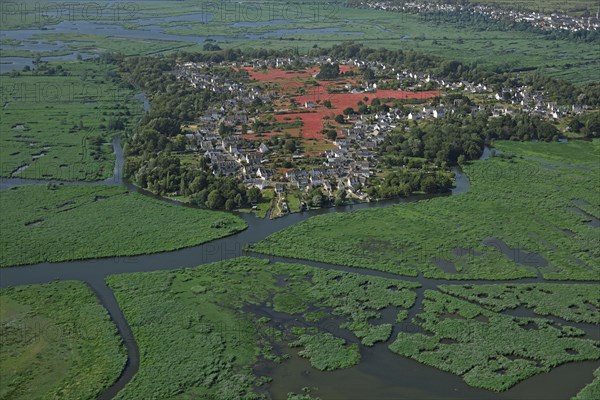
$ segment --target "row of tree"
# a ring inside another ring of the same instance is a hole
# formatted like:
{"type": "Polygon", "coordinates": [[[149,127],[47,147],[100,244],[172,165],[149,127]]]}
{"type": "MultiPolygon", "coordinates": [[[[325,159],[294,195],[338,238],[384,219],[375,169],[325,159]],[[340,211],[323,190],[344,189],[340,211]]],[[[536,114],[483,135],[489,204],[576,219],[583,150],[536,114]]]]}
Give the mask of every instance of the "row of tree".
{"type": "Polygon", "coordinates": [[[248,188],[236,177],[214,176],[210,161],[202,156],[195,165],[182,167],[180,158],[168,152],[161,152],[153,156],[146,152],[143,157],[131,157],[127,158],[126,175],[138,186],[161,195],[174,195],[189,196],[193,204],[212,209],[224,209],[231,210],[256,204],[261,198],[261,191],[257,188],[248,188]]]}
{"type": "Polygon", "coordinates": [[[404,169],[388,172],[379,185],[371,185],[366,188],[366,192],[370,197],[379,199],[410,196],[412,193],[419,192],[430,194],[444,193],[449,191],[452,187],[452,182],[451,173],[444,171],[418,170],[404,169]]]}
{"type": "Polygon", "coordinates": [[[557,128],[551,123],[538,117],[533,117],[525,113],[519,113],[513,116],[490,117],[484,113],[478,113],[474,115],[457,114],[419,124],[407,130],[399,129],[386,136],[379,148],[381,159],[388,166],[399,166],[406,165],[409,158],[422,158],[440,165],[457,165],[463,160],[474,160],[481,156],[485,143],[495,139],[502,140],[542,140],[547,141],[558,140],[560,134],[557,128]]]}

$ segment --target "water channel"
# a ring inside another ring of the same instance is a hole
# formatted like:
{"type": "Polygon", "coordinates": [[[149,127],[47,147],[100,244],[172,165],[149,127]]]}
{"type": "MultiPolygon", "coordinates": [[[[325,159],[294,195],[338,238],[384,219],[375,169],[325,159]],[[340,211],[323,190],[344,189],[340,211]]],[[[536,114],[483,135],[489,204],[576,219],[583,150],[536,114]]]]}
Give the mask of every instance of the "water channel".
{"type": "MultiPolygon", "coordinates": [[[[452,399],[456,398],[469,399],[559,399],[570,398],[593,379],[592,373],[600,362],[584,362],[565,364],[547,373],[537,375],[502,393],[494,393],[470,387],[459,377],[394,354],[387,349],[387,344],[379,344],[371,348],[361,347],[361,363],[355,367],[331,372],[321,372],[311,368],[307,360],[300,358],[295,350],[290,350],[292,357],[280,365],[263,371],[273,378],[266,395],[274,399],[286,399],[288,391],[300,392],[303,387],[317,387],[315,394],[327,399],[452,399]]],[[[243,246],[260,241],[271,234],[316,215],[334,212],[350,212],[371,207],[384,207],[400,203],[418,201],[432,196],[414,196],[407,199],[398,199],[313,210],[289,215],[273,220],[258,218],[252,214],[237,213],[248,225],[247,229],[234,235],[207,243],[175,251],[128,257],[117,257],[32,265],[0,269],[0,288],[26,284],[38,284],[61,280],[76,280],[86,282],[108,311],[122,338],[128,353],[127,364],[118,380],[98,398],[111,399],[131,380],[139,368],[139,351],[131,330],[111,290],[105,283],[105,278],[113,274],[186,268],[247,255],[243,246]]],[[[424,290],[436,289],[438,285],[457,283],[453,281],[405,277],[384,272],[339,266],[309,261],[249,254],[253,256],[284,262],[301,263],[319,268],[335,269],[365,275],[371,275],[419,282],[422,286],[417,292],[417,303],[410,311],[408,322],[421,311],[424,290]]],[[[113,144],[116,159],[113,177],[97,182],[63,182],[67,184],[101,184],[124,185],[129,189],[155,198],[159,197],[139,189],[123,180],[121,176],[124,158],[120,140],[115,137],[113,144]]],[[[1,179],[0,186],[1,190],[24,184],[45,184],[49,181],[34,181],[23,179],[1,179]]],[[[507,281],[461,281],[460,284],[519,283],[548,282],[539,277],[507,281]]],[[[456,169],[456,186],[451,195],[457,195],[469,189],[469,178],[456,169]]],[[[585,331],[587,336],[598,337],[597,331],[600,327],[594,325],[569,323],[585,331]]],[[[176,201],[162,199],[186,207],[176,201]]],[[[395,333],[404,327],[395,326],[395,333]]],[[[487,149],[483,157],[490,156],[487,149]]],[[[581,282],[559,282],[576,284],[581,282]]]]}

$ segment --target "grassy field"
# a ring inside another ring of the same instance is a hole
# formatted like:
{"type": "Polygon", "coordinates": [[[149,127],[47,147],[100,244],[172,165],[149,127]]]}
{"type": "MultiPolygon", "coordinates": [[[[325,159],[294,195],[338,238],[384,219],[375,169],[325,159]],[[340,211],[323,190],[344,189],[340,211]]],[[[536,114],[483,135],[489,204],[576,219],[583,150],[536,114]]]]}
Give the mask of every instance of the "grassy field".
{"type": "MultiPolygon", "coordinates": [[[[93,54],[100,54],[104,52],[109,52],[122,53],[129,56],[168,53],[175,51],[182,51],[197,52],[202,51],[202,47],[196,43],[184,42],[172,40],[165,40],[148,38],[122,37],[115,36],[110,37],[89,33],[41,33],[35,35],[35,40],[61,41],[67,43],[68,53],[79,52],[93,54]]],[[[21,56],[25,56],[26,50],[18,50],[21,56]]],[[[55,53],[51,55],[57,55],[61,53],[55,53]]],[[[32,53],[28,52],[31,58],[32,53]]]]}
{"type": "Polygon", "coordinates": [[[425,291],[424,312],[418,315],[416,322],[425,332],[413,334],[400,332],[395,342],[389,346],[391,350],[401,355],[413,358],[421,362],[461,376],[469,385],[495,391],[502,391],[531,376],[551,369],[563,363],[580,360],[595,360],[600,358],[599,342],[572,337],[564,330],[553,326],[548,320],[519,318],[494,313],[471,303],[434,291],[425,291]]]}
{"type": "Polygon", "coordinates": [[[434,54],[447,58],[485,65],[492,69],[513,70],[528,68],[542,69],[544,74],[579,82],[597,81],[600,77],[596,67],[600,51],[595,43],[576,42],[563,40],[549,40],[536,33],[513,31],[483,30],[450,22],[441,23],[424,19],[417,15],[392,13],[376,10],[345,8],[342,3],[327,5],[288,2],[266,3],[242,2],[238,12],[233,12],[224,6],[218,10],[212,20],[192,23],[184,29],[176,27],[167,28],[165,32],[182,35],[219,35],[232,38],[245,38],[245,41],[227,40],[220,45],[227,48],[252,47],[297,49],[304,53],[315,46],[326,47],[344,41],[353,40],[372,47],[383,47],[393,49],[412,49],[434,54]],[[289,11],[294,6],[294,12],[289,11]]]}
{"type": "MultiPolygon", "coordinates": [[[[183,1],[127,2],[128,9],[118,13],[106,11],[99,16],[88,20],[105,24],[115,24],[131,29],[147,29],[158,26],[164,33],[177,35],[215,38],[222,48],[240,48],[257,47],[279,49],[297,49],[303,53],[315,47],[327,47],[343,41],[353,40],[375,47],[413,49],[467,62],[474,62],[485,65],[492,69],[513,70],[532,68],[542,70],[544,74],[582,83],[600,80],[597,67],[600,51],[596,43],[586,43],[582,41],[550,40],[540,34],[516,31],[483,30],[476,27],[464,26],[451,22],[440,23],[422,18],[416,15],[392,13],[376,10],[348,8],[341,2],[308,3],[299,1],[270,1],[266,2],[246,1],[235,3],[187,0],[183,1]],[[171,17],[186,16],[176,20],[171,17]]],[[[198,51],[202,49],[201,44],[175,38],[171,40],[148,33],[148,37],[141,39],[137,37],[125,40],[118,37],[105,38],[93,33],[54,33],[50,31],[39,35],[35,38],[70,41],[69,48],[79,51],[121,51],[127,54],[150,54],[177,50],[198,51]]],[[[6,12],[6,29],[29,26],[52,25],[64,21],[66,17],[36,19],[34,14],[23,17],[6,12]]],[[[86,16],[75,8],[70,20],[86,20],[86,16]]],[[[569,4],[580,10],[581,1],[569,4]]],[[[108,10],[117,6],[101,2],[108,10]]]]}
{"type": "Polygon", "coordinates": [[[591,142],[583,141],[572,141],[566,147],[556,143],[538,142],[513,142],[507,141],[503,142],[499,142],[496,146],[498,150],[516,154],[520,156],[549,161],[551,163],[573,164],[585,168],[593,168],[598,166],[600,154],[600,141],[595,141],[591,142]]]}
{"type": "Polygon", "coordinates": [[[0,218],[2,258],[0,266],[7,266],[92,258],[144,254],[172,250],[195,245],[232,234],[246,228],[245,223],[239,218],[227,213],[179,207],[135,193],[129,193],[125,188],[101,186],[25,186],[0,192],[0,201],[3,211],[0,218]]]}
{"type": "Polygon", "coordinates": [[[1,163],[0,176],[39,179],[83,180],[90,181],[108,178],[113,174],[114,157],[111,142],[112,137],[122,134],[125,128],[136,123],[142,111],[142,104],[132,99],[132,93],[112,81],[114,71],[112,67],[90,61],[73,61],[49,65],[57,71],[51,76],[22,73],[18,76],[3,76],[0,80],[0,93],[2,108],[0,112],[0,155],[1,163]],[[116,121],[121,121],[121,126],[115,125],[116,121]]]}
{"type": "Polygon", "coordinates": [[[258,204],[255,213],[259,218],[264,218],[267,216],[268,212],[271,208],[275,194],[274,189],[267,189],[262,192],[262,198],[258,204]]]}
{"type": "Polygon", "coordinates": [[[299,195],[301,194],[299,193],[294,192],[290,193],[289,190],[286,194],[286,200],[288,204],[288,208],[290,212],[294,213],[295,212],[299,212],[301,209],[301,201],[299,195]]]}
{"type": "Polygon", "coordinates": [[[126,355],[117,332],[106,311],[97,301],[96,297],[82,282],[59,282],[42,285],[23,286],[0,290],[0,322],[2,332],[0,336],[0,399],[93,399],[116,380],[125,364],[126,355]]]}
{"type": "MultiPolygon", "coordinates": [[[[421,272],[427,277],[455,279],[506,279],[542,275],[549,279],[582,279],[597,280],[599,275],[598,231],[593,219],[599,217],[599,164],[591,162],[599,155],[600,140],[589,143],[556,143],[540,146],[539,154],[546,159],[569,159],[569,165],[557,164],[551,161],[504,157],[494,157],[465,167],[473,185],[466,194],[383,208],[317,216],[272,235],[251,249],[263,253],[387,271],[412,276],[421,272]]],[[[532,144],[500,143],[496,146],[506,153],[531,154],[535,148],[532,144]]]]}
{"type": "Polygon", "coordinates": [[[265,381],[251,372],[252,367],[267,360],[281,362],[287,357],[276,349],[288,343],[293,347],[301,347],[300,354],[308,358],[316,369],[325,370],[349,367],[359,362],[359,342],[350,343],[321,327],[324,322],[334,332],[342,326],[360,336],[358,328],[376,327],[380,309],[392,306],[407,309],[414,303],[417,284],[321,269],[295,264],[270,263],[266,259],[240,258],[184,270],[116,275],[107,279],[131,325],[142,356],[139,372],[120,394],[118,398],[129,399],[154,397],[169,398],[178,395],[184,398],[212,398],[217,399],[250,398],[255,384],[258,388],[265,381]],[[354,324],[351,328],[343,323],[354,324]]]}

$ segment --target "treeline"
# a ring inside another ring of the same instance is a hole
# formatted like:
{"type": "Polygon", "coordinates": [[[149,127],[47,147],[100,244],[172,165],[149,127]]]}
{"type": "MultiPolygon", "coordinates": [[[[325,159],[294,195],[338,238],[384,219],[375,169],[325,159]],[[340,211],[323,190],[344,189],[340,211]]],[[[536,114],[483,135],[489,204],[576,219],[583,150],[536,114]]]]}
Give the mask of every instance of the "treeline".
{"type": "Polygon", "coordinates": [[[382,162],[388,166],[399,166],[408,165],[413,162],[412,158],[421,158],[440,166],[444,166],[460,164],[465,161],[477,159],[481,156],[485,143],[494,140],[533,140],[554,141],[560,139],[560,132],[553,124],[540,118],[521,113],[511,116],[491,117],[482,112],[474,115],[454,115],[441,119],[429,121],[410,128],[410,131],[398,130],[386,136],[379,149],[382,162]]]}
{"type": "Polygon", "coordinates": [[[589,138],[596,138],[600,137],[600,111],[590,113],[582,114],[573,117],[569,124],[569,129],[573,132],[580,133],[584,135],[589,138]]]}
{"type": "Polygon", "coordinates": [[[195,165],[185,167],[181,165],[180,159],[168,152],[162,152],[152,156],[147,153],[141,158],[127,158],[126,175],[138,186],[161,195],[172,195],[189,196],[193,204],[211,209],[221,209],[232,210],[238,208],[247,207],[261,200],[261,191],[257,188],[248,188],[238,179],[233,177],[215,176],[212,171],[209,160],[202,156],[195,165]]]}
{"type": "Polygon", "coordinates": [[[600,40],[600,36],[597,31],[589,30],[591,31],[580,30],[575,32],[558,29],[548,30],[541,29],[526,21],[515,21],[507,18],[493,19],[486,15],[480,13],[464,10],[457,10],[453,11],[437,11],[421,13],[417,14],[426,22],[445,23],[457,24],[460,27],[468,27],[477,30],[518,31],[535,33],[540,35],[544,38],[550,40],[570,40],[592,42],[600,40]]]}
{"type": "Polygon", "coordinates": [[[386,174],[380,185],[370,185],[365,189],[367,194],[372,198],[381,199],[399,197],[406,197],[416,192],[422,192],[428,194],[446,193],[452,188],[452,178],[450,173],[445,171],[441,171],[401,169],[386,174]]]}
{"type": "Polygon", "coordinates": [[[225,61],[232,62],[255,59],[266,59],[278,57],[298,55],[297,51],[292,49],[282,50],[265,49],[261,48],[257,49],[247,47],[243,49],[228,49],[220,51],[197,53],[191,53],[184,51],[182,51],[172,55],[182,61],[191,62],[207,62],[220,63],[225,61]]]}
{"type": "MultiPolygon", "coordinates": [[[[409,10],[406,12],[416,14],[425,22],[438,24],[443,23],[454,24],[461,28],[469,28],[482,31],[494,30],[501,31],[524,31],[543,35],[546,38],[552,40],[579,40],[589,42],[600,40],[600,32],[593,30],[579,30],[574,32],[569,30],[556,29],[548,30],[540,28],[527,21],[516,21],[509,18],[503,18],[497,19],[468,8],[460,10],[437,10],[425,11],[409,10]]],[[[364,3],[375,3],[376,0],[371,1],[367,0],[350,0],[346,3],[348,7],[360,8],[364,7],[364,3]]],[[[437,2],[466,6],[470,4],[465,1],[453,1],[449,0],[437,2]]],[[[536,7],[529,7],[521,8],[525,3],[519,3],[517,9],[520,11],[528,10],[533,11],[541,11],[536,7]]],[[[393,5],[401,5],[414,2],[406,0],[388,1],[393,5]]],[[[589,16],[596,12],[592,7],[592,10],[586,10],[585,14],[589,16]]],[[[500,9],[508,9],[500,4],[495,5],[500,9]]],[[[515,5],[511,5],[510,9],[515,11],[515,5]]],[[[473,5],[479,3],[475,1],[470,3],[473,5]]]]}

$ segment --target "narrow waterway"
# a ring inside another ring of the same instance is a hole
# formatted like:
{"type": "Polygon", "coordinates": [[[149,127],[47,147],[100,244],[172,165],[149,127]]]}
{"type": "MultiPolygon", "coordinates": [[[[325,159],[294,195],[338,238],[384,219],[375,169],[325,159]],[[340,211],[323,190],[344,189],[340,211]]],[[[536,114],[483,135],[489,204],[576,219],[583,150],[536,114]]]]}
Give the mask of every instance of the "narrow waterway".
{"type": "Polygon", "coordinates": [[[108,388],[98,396],[98,400],[109,400],[116,396],[119,391],[134,377],[139,368],[140,356],[138,347],[130,327],[120,308],[112,290],[103,282],[92,281],[87,283],[103,305],[104,305],[117,328],[118,332],[121,337],[127,353],[127,357],[126,364],[117,380],[108,388]]]}
{"type": "MultiPolygon", "coordinates": [[[[455,281],[408,277],[385,272],[334,265],[244,252],[245,245],[255,243],[280,230],[316,215],[334,212],[350,212],[362,209],[423,200],[434,196],[414,196],[407,199],[398,199],[314,210],[289,215],[273,220],[258,218],[252,214],[237,213],[248,225],[248,229],[231,236],[200,245],[170,252],[126,257],[116,257],[55,263],[48,263],[0,269],[0,287],[45,283],[58,280],[76,280],[86,282],[96,294],[100,302],[106,307],[122,338],[128,354],[127,364],[116,382],[100,395],[98,399],[111,399],[131,380],[139,368],[140,354],[131,330],[111,290],[105,283],[105,278],[113,274],[186,268],[247,255],[284,262],[300,263],[316,267],[417,282],[422,285],[417,291],[417,303],[410,309],[408,321],[422,311],[423,292],[428,289],[434,289],[443,284],[457,284],[522,283],[547,282],[540,277],[506,281],[455,281]]],[[[306,360],[298,357],[293,350],[291,358],[269,372],[274,381],[270,384],[268,395],[274,399],[285,399],[289,391],[299,392],[304,387],[319,387],[318,395],[326,399],[406,399],[455,398],[484,399],[502,398],[539,399],[568,398],[592,380],[592,371],[600,365],[596,362],[582,362],[563,365],[546,374],[541,374],[525,381],[506,392],[498,394],[470,387],[459,377],[391,353],[384,343],[370,348],[361,347],[362,362],[354,368],[330,372],[321,372],[311,368],[306,360]]],[[[123,181],[122,172],[124,158],[120,140],[115,137],[113,144],[116,160],[112,178],[97,182],[61,182],[65,184],[94,184],[124,185],[131,190],[176,204],[185,205],[153,195],[123,181]]],[[[470,183],[460,169],[455,169],[457,186],[450,195],[466,192],[470,183]]],[[[4,189],[23,184],[47,184],[49,181],[32,181],[20,179],[2,179],[0,188],[4,189]]],[[[409,323],[395,326],[395,330],[416,328],[409,323]]],[[[589,282],[562,282],[580,284],[589,282]]]]}

